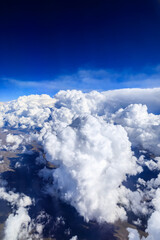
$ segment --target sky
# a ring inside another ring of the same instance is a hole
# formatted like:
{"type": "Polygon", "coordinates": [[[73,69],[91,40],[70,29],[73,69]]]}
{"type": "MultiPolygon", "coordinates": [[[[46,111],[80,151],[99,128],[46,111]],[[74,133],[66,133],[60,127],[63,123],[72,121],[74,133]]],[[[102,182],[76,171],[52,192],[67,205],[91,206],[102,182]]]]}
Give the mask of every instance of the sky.
{"type": "Polygon", "coordinates": [[[45,94],[53,95],[61,89],[79,89],[83,91],[97,90],[101,91],[110,89],[129,88],[137,88],[160,87],[160,17],[160,0],[87,0],[53,0],[39,1],[35,0],[11,1],[0,1],[0,101],[6,101],[14,99],[21,95],[38,94],[47,93],[45,94]]]}

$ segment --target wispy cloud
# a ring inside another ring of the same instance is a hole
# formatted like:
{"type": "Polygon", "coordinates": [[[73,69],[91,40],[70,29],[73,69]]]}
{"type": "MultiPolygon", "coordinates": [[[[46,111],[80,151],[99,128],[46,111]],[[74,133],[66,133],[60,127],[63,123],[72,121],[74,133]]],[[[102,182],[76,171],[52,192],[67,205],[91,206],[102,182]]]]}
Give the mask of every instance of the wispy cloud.
{"type": "Polygon", "coordinates": [[[3,78],[2,80],[6,80],[7,81],[11,84],[15,85],[19,87],[26,88],[37,88],[41,89],[39,88],[48,89],[54,89],[56,90],[60,88],[65,88],[66,90],[67,86],[69,86],[74,84],[74,82],[66,80],[61,81],[53,80],[48,81],[50,80],[45,81],[47,80],[41,81],[25,81],[14,79],[7,78],[3,78]]]}
{"type": "Polygon", "coordinates": [[[125,88],[147,88],[160,87],[160,65],[153,68],[149,68],[139,73],[134,74],[130,71],[117,72],[117,71],[101,69],[99,70],[80,70],[73,74],[69,75],[62,75],[54,79],[49,80],[37,81],[26,81],[9,78],[3,78],[0,80],[9,82],[12,85],[25,89],[34,89],[48,91],[54,91],[70,89],[77,89],[85,91],[96,90],[103,90],[125,88]]]}

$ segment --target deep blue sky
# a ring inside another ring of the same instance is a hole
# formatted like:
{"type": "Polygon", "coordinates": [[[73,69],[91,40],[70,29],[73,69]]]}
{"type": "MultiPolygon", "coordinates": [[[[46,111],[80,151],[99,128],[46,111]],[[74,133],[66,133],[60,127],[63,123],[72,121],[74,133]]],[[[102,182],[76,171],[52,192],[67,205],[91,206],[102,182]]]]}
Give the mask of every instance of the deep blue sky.
{"type": "Polygon", "coordinates": [[[32,0],[8,1],[0,1],[0,101],[13,99],[23,94],[40,93],[46,93],[53,94],[60,89],[75,88],[86,91],[94,89],[104,90],[125,87],[155,87],[160,86],[159,76],[160,70],[160,0],[154,0],[71,0],[49,0],[41,1],[32,0]]]}

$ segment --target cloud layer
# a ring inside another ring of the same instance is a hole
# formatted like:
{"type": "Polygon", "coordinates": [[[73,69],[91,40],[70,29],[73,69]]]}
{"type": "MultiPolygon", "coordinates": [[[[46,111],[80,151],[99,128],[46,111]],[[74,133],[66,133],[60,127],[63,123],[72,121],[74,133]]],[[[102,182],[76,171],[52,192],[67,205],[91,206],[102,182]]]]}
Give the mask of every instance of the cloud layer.
{"type": "MultiPolygon", "coordinates": [[[[93,220],[100,222],[107,222],[114,223],[117,219],[125,220],[129,210],[137,217],[137,223],[142,223],[138,219],[142,216],[149,219],[146,230],[149,234],[148,240],[152,238],[156,240],[159,233],[159,224],[159,209],[158,205],[159,197],[159,185],[160,187],[159,175],[153,179],[147,180],[139,177],[141,172],[147,167],[148,171],[159,173],[160,165],[159,161],[160,151],[160,97],[160,89],[156,89],[131,89],[102,92],[93,91],[89,93],[84,93],[75,90],[69,91],[61,91],[52,98],[47,95],[33,95],[21,97],[17,100],[0,105],[0,124],[3,129],[17,129],[21,132],[19,135],[8,133],[6,137],[6,148],[14,151],[25,145],[35,141],[40,144],[48,161],[56,166],[56,169],[49,169],[44,168],[40,175],[45,178],[46,184],[45,191],[57,196],[74,207],[80,215],[84,217],[86,221],[93,220]],[[123,183],[133,176],[135,176],[134,190],[128,188],[123,183]],[[52,174],[53,182],[46,181],[52,174]]],[[[15,214],[10,216],[6,223],[7,229],[12,229],[12,222],[17,221],[25,221],[27,227],[31,220],[26,211],[26,207],[20,206],[15,214]]],[[[130,239],[139,239],[138,232],[129,229],[129,235],[130,239]]],[[[9,201],[7,196],[4,191],[1,198],[5,199],[9,201]]],[[[43,162],[43,153],[36,161],[43,162]]],[[[19,229],[15,238],[18,239],[19,229]]],[[[10,230],[5,233],[9,234],[10,230]]]]}

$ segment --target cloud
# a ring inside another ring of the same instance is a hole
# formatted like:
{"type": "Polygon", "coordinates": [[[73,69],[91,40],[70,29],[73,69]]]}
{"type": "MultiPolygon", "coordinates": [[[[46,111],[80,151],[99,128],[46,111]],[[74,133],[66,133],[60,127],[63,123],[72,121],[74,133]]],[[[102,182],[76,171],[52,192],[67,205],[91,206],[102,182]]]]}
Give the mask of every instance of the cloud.
{"type": "Polygon", "coordinates": [[[128,228],[127,229],[129,233],[129,237],[128,235],[129,239],[130,240],[140,240],[140,237],[137,230],[136,229],[128,228]]]}
{"type": "MultiPolygon", "coordinates": [[[[160,188],[156,190],[156,192],[155,196],[152,201],[154,208],[155,209],[151,215],[148,221],[147,226],[146,233],[147,231],[148,235],[146,238],[144,237],[143,236],[141,240],[159,240],[160,232],[160,209],[159,205],[160,199],[160,188]]],[[[135,229],[128,228],[127,230],[129,231],[129,240],[140,240],[140,238],[137,230],[135,229]]]]}
{"type": "Polygon", "coordinates": [[[126,130],[128,134],[129,138],[132,143],[133,146],[136,147],[140,146],[141,148],[149,150],[150,152],[154,152],[156,155],[160,154],[160,143],[159,145],[160,139],[159,137],[160,133],[160,115],[156,115],[152,114],[153,113],[148,114],[146,105],[138,104],[132,104],[130,105],[124,109],[119,109],[113,116],[114,122],[117,124],[121,124],[126,130]]]}
{"type": "Polygon", "coordinates": [[[148,236],[147,240],[151,239],[158,240],[160,235],[160,227],[159,229],[160,223],[160,208],[159,204],[160,200],[160,188],[158,189],[157,189],[155,197],[152,201],[153,205],[155,209],[155,210],[152,214],[148,221],[147,233],[148,232],[149,234],[149,238],[148,236]]]}
{"type": "Polygon", "coordinates": [[[73,236],[70,240],[78,240],[78,237],[77,236],[73,236]]]}
{"type": "Polygon", "coordinates": [[[34,95],[19,97],[17,101],[13,101],[5,104],[2,104],[0,107],[1,112],[0,117],[1,118],[5,119],[4,123],[5,125],[17,128],[20,126],[21,128],[32,127],[41,127],[44,122],[49,119],[50,113],[51,113],[50,108],[54,106],[55,102],[55,100],[49,96],[44,94],[45,95],[38,96],[40,95],[34,95]]]}
{"type": "Polygon", "coordinates": [[[9,149],[12,150],[16,150],[23,141],[23,136],[19,135],[8,134],[6,138],[6,143],[7,143],[11,145],[9,149]]]}
{"type": "Polygon", "coordinates": [[[10,214],[6,221],[5,226],[6,224],[5,231],[5,235],[4,240],[8,240],[13,239],[13,240],[22,239],[27,239],[29,237],[28,232],[29,223],[31,222],[31,218],[30,218],[26,209],[22,207],[16,211],[16,214],[10,214]]]}
{"type": "Polygon", "coordinates": [[[31,205],[31,201],[30,198],[22,194],[22,195],[17,194],[19,193],[15,193],[11,191],[8,194],[6,191],[4,187],[0,187],[0,198],[9,202],[10,202],[11,205],[17,205],[17,203],[19,207],[24,206],[24,207],[28,205],[31,205]]]}
{"type": "Polygon", "coordinates": [[[7,192],[8,191],[4,188],[6,187],[0,187],[0,199],[2,199],[8,202],[12,205],[12,209],[13,213],[10,214],[7,219],[5,223],[4,240],[8,240],[11,239],[15,240],[23,238],[27,239],[28,233],[29,224],[31,223],[31,219],[28,214],[28,207],[32,205],[32,201],[31,198],[23,194],[15,193],[11,191],[7,192]]]}

